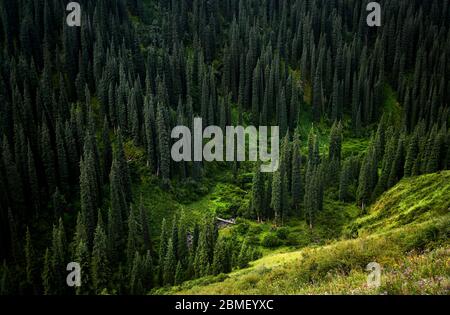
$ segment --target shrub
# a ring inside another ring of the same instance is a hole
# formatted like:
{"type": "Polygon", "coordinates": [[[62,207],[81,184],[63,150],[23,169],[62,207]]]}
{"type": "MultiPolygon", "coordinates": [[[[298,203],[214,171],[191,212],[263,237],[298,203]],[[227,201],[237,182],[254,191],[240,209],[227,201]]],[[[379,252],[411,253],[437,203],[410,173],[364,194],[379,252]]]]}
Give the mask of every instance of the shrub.
{"type": "Polygon", "coordinates": [[[250,225],[249,233],[253,235],[260,234],[262,232],[262,228],[261,225],[252,225],[251,227],[250,225]]]}
{"type": "Polygon", "coordinates": [[[236,230],[238,234],[242,235],[246,235],[248,231],[250,226],[249,225],[247,222],[241,222],[243,223],[239,223],[236,227],[236,230]]]}
{"type": "Polygon", "coordinates": [[[268,248],[272,248],[276,247],[280,245],[280,241],[278,237],[275,234],[271,233],[266,235],[265,235],[262,240],[261,243],[262,246],[268,248]]]}
{"type": "Polygon", "coordinates": [[[281,228],[280,228],[276,231],[276,235],[279,239],[284,240],[286,240],[287,239],[289,235],[289,231],[288,228],[284,227],[281,228]]]}

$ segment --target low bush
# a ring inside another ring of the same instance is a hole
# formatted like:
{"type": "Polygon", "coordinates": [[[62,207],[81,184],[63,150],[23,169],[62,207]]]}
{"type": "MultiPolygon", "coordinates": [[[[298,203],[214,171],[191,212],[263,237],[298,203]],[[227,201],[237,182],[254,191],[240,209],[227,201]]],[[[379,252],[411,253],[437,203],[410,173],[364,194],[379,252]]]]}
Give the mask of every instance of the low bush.
{"type": "Polygon", "coordinates": [[[289,234],[289,229],[284,227],[280,228],[276,231],[276,236],[281,240],[286,240],[288,238],[289,234]]]}
{"type": "Polygon", "coordinates": [[[280,239],[274,233],[270,233],[265,235],[262,240],[261,243],[262,246],[268,248],[273,248],[279,246],[281,242],[280,243],[280,239]]]}

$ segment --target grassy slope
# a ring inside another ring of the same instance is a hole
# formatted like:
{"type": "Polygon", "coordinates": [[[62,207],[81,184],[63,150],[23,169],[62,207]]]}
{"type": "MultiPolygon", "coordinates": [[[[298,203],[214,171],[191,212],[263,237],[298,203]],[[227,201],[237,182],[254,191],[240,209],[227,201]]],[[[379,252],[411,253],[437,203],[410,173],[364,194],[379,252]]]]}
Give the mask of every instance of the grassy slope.
{"type": "Polygon", "coordinates": [[[388,231],[408,224],[422,222],[444,215],[450,211],[450,172],[446,171],[439,174],[432,174],[414,178],[405,179],[392,189],[385,193],[373,207],[369,215],[355,221],[350,227],[354,231],[358,231],[359,234],[371,233],[375,231],[388,231]]]}
{"type": "Polygon", "coordinates": [[[249,268],[226,275],[201,279],[185,283],[180,287],[171,288],[167,293],[186,294],[378,294],[382,293],[393,294],[448,294],[450,287],[449,279],[450,271],[450,249],[448,239],[450,232],[449,196],[450,192],[450,171],[403,180],[395,187],[383,195],[371,209],[369,214],[348,226],[347,233],[348,239],[343,238],[326,245],[310,246],[297,251],[281,253],[274,252],[251,264],[249,268]],[[366,285],[367,273],[364,268],[372,261],[378,262],[383,268],[381,288],[371,289],[366,285]]]}

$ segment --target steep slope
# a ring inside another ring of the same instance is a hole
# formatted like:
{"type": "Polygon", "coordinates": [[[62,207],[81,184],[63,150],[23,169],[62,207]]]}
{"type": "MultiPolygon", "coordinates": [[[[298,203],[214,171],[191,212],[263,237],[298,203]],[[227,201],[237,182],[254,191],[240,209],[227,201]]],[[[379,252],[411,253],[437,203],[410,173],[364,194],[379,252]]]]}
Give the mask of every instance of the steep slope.
{"type": "Polygon", "coordinates": [[[450,172],[444,172],[404,180],[385,194],[372,206],[368,215],[357,220],[348,227],[346,237],[325,246],[311,246],[298,251],[265,256],[261,259],[252,263],[251,267],[227,275],[205,278],[185,283],[179,287],[173,287],[166,293],[189,294],[430,294],[448,294],[450,289],[449,277],[450,273],[450,244],[448,239],[450,232],[449,196],[450,192],[450,172]],[[378,262],[382,267],[382,283],[380,288],[371,288],[367,286],[368,272],[364,270],[370,262],[378,262]]]}
{"type": "Polygon", "coordinates": [[[350,229],[359,234],[370,233],[384,231],[414,223],[423,222],[444,215],[450,211],[450,172],[446,171],[438,174],[432,174],[411,178],[405,179],[393,188],[384,194],[372,207],[369,215],[357,220],[351,225],[350,229]]]}

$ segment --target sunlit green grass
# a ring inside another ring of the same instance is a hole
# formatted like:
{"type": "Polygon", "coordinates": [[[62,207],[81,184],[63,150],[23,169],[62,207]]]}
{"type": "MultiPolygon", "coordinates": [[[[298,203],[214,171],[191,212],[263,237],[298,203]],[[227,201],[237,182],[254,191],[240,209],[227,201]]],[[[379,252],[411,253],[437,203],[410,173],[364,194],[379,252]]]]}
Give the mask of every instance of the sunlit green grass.
{"type": "Polygon", "coordinates": [[[371,207],[369,215],[355,221],[351,228],[361,233],[370,233],[374,231],[385,231],[396,227],[400,227],[415,222],[420,222],[434,218],[450,212],[450,172],[446,171],[438,174],[431,174],[402,180],[397,186],[387,192],[371,207]]]}
{"type": "MultiPolygon", "coordinates": [[[[209,277],[187,282],[178,287],[162,289],[157,293],[182,294],[449,294],[450,256],[449,236],[450,232],[449,194],[450,190],[450,172],[444,172],[404,180],[384,195],[372,207],[369,214],[349,225],[340,239],[323,243],[312,243],[296,251],[291,246],[281,246],[275,249],[266,249],[262,258],[250,264],[249,268],[224,275],[209,277]],[[367,272],[365,268],[371,262],[377,262],[383,267],[381,287],[373,289],[367,286],[367,272]]],[[[300,221],[293,220],[286,228],[294,235],[300,237],[305,231],[300,221]]],[[[257,231],[259,236],[271,232],[270,223],[263,223],[257,231]]],[[[248,223],[253,230],[255,223],[248,223]]],[[[358,209],[348,210],[350,214],[358,209]]]]}
{"type": "Polygon", "coordinates": [[[421,294],[428,293],[443,294],[448,293],[448,284],[450,249],[447,243],[449,215],[443,220],[429,222],[395,230],[385,234],[377,234],[353,240],[341,240],[325,246],[311,246],[295,252],[268,255],[253,263],[248,269],[236,271],[226,276],[205,279],[203,281],[216,283],[186,282],[180,287],[173,288],[165,293],[188,294],[383,294],[421,294]],[[383,267],[382,286],[376,289],[367,288],[367,273],[364,268],[371,262],[377,262],[383,267]],[[422,243],[427,244],[421,253],[413,249],[422,243]],[[435,230],[439,232],[435,235],[429,232],[435,230]]]}

